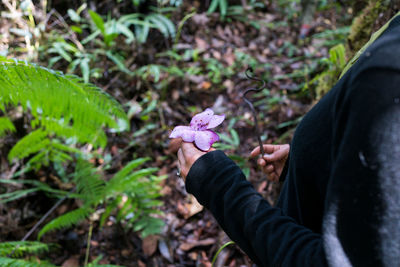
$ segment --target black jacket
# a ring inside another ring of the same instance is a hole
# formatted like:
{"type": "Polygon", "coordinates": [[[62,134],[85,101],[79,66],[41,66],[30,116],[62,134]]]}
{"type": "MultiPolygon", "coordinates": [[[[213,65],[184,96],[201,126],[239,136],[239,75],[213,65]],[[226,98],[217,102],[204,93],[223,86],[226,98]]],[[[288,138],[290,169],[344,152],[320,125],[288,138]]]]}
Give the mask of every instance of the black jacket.
{"type": "Polygon", "coordinates": [[[282,191],[276,207],[272,207],[259,195],[245,178],[238,166],[221,151],[210,152],[198,159],[191,168],[187,178],[187,191],[195,195],[199,202],[209,209],[226,232],[249,256],[258,266],[400,266],[400,18],[395,18],[389,27],[363,54],[354,65],[331,90],[306,115],[296,130],[291,146],[288,170],[282,191]]]}

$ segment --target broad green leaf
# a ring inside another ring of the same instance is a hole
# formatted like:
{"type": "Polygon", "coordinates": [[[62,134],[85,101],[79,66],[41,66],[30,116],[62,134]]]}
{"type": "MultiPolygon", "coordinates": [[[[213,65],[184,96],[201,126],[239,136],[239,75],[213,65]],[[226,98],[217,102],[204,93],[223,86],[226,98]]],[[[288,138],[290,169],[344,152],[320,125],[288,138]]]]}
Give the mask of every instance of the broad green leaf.
{"type": "Polygon", "coordinates": [[[92,20],[96,26],[100,31],[103,35],[104,37],[106,34],[105,27],[104,23],[105,25],[104,21],[99,14],[91,10],[89,10],[89,14],[92,20]]]}
{"type": "Polygon", "coordinates": [[[68,9],[67,12],[71,20],[77,23],[81,21],[81,19],[79,15],[72,9],[68,9]]]}
{"type": "Polygon", "coordinates": [[[219,4],[219,0],[212,0],[212,1],[207,12],[209,14],[210,14],[216,11],[217,7],[219,4]]]}

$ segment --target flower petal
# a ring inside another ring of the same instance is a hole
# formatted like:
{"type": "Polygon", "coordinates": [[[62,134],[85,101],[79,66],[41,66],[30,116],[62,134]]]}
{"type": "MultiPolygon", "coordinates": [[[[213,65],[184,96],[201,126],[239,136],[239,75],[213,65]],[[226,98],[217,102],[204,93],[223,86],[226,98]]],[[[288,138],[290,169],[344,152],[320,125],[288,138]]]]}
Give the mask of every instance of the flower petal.
{"type": "Polygon", "coordinates": [[[170,138],[176,138],[180,137],[186,142],[193,142],[195,137],[195,131],[188,126],[176,126],[171,133],[169,137],[170,138]]]}
{"type": "Polygon", "coordinates": [[[195,143],[198,148],[204,151],[208,151],[211,147],[213,143],[219,140],[219,136],[214,132],[210,130],[206,130],[204,131],[196,131],[195,134],[195,143]]]}
{"type": "Polygon", "coordinates": [[[214,128],[221,124],[224,120],[225,119],[225,115],[213,115],[211,119],[208,124],[207,129],[209,129],[214,128]]]}
{"type": "Polygon", "coordinates": [[[206,110],[200,113],[195,115],[192,119],[190,123],[190,127],[194,130],[198,131],[201,130],[206,130],[208,124],[212,118],[214,114],[214,113],[211,109],[207,108],[206,110]]]}

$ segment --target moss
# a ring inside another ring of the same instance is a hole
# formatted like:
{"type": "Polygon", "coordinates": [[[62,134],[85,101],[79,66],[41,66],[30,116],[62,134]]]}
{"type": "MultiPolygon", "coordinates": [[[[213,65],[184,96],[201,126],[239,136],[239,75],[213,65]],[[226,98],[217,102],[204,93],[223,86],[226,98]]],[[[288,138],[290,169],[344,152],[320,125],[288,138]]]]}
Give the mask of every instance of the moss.
{"type": "Polygon", "coordinates": [[[374,25],[379,17],[380,13],[381,13],[385,10],[387,1],[383,0],[370,0],[368,4],[358,16],[354,20],[352,24],[350,33],[348,37],[348,43],[347,41],[348,49],[348,55],[351,59],[355,53],[369,40],[371,35],[373,32],[374,25]]]}

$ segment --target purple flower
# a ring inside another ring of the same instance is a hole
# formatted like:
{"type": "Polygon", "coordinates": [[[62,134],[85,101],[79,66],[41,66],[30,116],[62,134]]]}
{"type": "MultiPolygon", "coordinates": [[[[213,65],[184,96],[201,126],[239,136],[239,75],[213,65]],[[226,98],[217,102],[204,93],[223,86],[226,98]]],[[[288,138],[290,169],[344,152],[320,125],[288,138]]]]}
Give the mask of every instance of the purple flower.
{"type": "Polygon", "coordinates": [[[219,141],[219,136],[214,132],[209,129],[214,128],[222,123],[225,119],[225,115],[214,115],[214,111],[208,108],[206,110],[200,113],[195,115],[192,119],[189,126],[176,126],[173,130],[169,137],[172,138],[176,138],[180,137],[186,142],[194,142],[196,146],[200,149],[204,151],[208,151],[211,147],[214,142],[219,141]]]}

